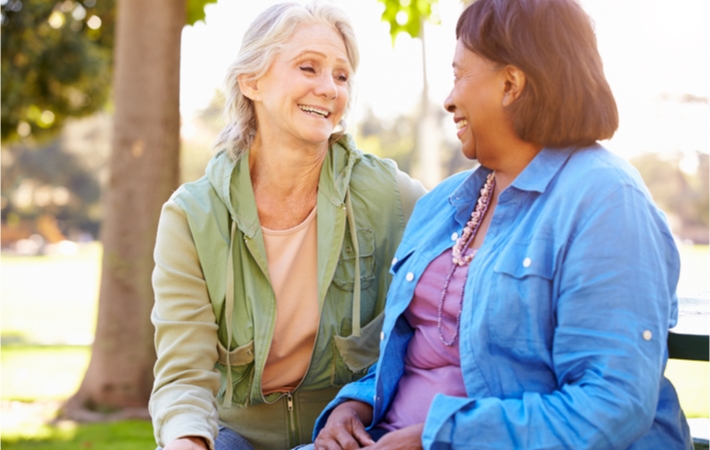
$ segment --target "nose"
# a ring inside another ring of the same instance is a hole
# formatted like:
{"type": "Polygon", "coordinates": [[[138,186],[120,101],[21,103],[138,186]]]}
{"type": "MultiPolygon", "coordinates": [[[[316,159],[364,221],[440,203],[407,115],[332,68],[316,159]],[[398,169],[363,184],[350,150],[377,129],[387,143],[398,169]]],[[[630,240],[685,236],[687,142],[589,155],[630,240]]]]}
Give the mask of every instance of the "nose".
{"type": "Polygon", "coordinates": [[[332,75],[328,74],[325,74],[319,78],[318,85],[316,86],[315,93],[316,95],[321,96],[328,99],[337,99],[338,95],[338,90],[334,79],[332,75]]]}
{"type": "Polygon", "coordinates": [[[455,113],[456,108],[453,102],[451,92],[447,97],[444,102],[444,106],[445,110],[451,113],[455,113]]]}

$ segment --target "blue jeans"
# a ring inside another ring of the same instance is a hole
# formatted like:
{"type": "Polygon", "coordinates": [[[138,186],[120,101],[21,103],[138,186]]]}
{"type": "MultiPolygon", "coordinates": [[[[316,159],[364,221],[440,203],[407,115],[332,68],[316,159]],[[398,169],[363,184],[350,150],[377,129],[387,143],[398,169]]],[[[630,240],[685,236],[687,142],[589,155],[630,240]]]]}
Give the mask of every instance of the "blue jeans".
{"type": "MultiPolygon", "coordinates": [[[[220,426],[218,435],[215,441],[215,450],[254,450],[251,444],[244,438],[235,432],[225,427],[220,426]]],[[[162,450],[159,446],[156,450],[162,450]]]]}

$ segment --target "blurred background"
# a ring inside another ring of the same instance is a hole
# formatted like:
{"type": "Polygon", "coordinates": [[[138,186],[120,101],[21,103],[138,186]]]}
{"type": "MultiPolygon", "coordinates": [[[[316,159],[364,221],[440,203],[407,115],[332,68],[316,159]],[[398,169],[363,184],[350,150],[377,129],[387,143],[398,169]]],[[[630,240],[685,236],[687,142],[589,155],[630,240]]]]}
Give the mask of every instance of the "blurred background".
{"type": "MultiPolygon", "coordinates": [[[[2,445],[11,448],[152,448],[150,424],[142,420],[92,424],[62,413],[65,401],[79,391],[96,345],[99,303],[121,301],[100,290],[107,271],[104,246],[99,242],[112,203],[106,202],[116,152],[122,148],[116,127],[118,89],[114,71],[118,22],[122,19],[113,0],[0,0],[2,34],[1,273],[0,286],[2,445]]],[[[620,129],[604,146],[627,159],[639,170],[654,198],[667,215],[682,255],[680,331],[707,335],[710,325],[709,184],[710,130],[710,3],[706,0],[580,0],[596,24],[600,54],[620,111],[620,129]]],[[[462,157],[452,118],[441,106],[453,83],[451,64],[455,43],[455,24],[464,4],[457,0],[335,0],[351,17],[360,44],[361,64],[356,77],[356,101],[348,116],[349,129],[361,149],[393,160],[430,188],[453,173],[473,167],[474,163],[462,157]]],[[[179,34],[179,117],[177,110],[175,161],[179,161],[176,183],[199,179],[212,153],[211,145],[222,125],[223,83],[227,68],[236,56],[248,23],[275,0],[189,0],[179,34]]],[[[706,362],[670,361],[667,374],[678,388],[686,415],[693,418],[694,434],[708,435],[709,370],[706,362]]],[[[134,142],[130,149],[134,160],[146,150],[134,142]]],[[[139,8],[127,0],[118,7],[139,8]]]]}

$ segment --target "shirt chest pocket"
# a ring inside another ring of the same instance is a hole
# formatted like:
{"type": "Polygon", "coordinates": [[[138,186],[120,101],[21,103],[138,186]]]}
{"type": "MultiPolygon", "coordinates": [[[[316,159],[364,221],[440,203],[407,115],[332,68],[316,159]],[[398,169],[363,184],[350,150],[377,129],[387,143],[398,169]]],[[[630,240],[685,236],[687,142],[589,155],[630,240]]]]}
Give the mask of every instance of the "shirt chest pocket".
{"type": "Polygon", "coordinates": [[[547,354],[551,346],[554,327],[554,291],[555,255],[554,244],[551,239],[536,238],[527,242],[510,244],[503,248],[498,254],[494,263],[493,277],[487,297],[487,322],[491,344],[498,347],[499,351],[512,354],[516,357],[524,360],[537,358],[543,353],[547,354]]]}
{"type": "MultiPolygon", "coordinates": [[[[375,277],[375,238],[373,229],[362,228],[358,228],[357,233],[359,256],[361,287],[364,290],[370,286],[375,277]]],[[[342,290],[351,292],[354,288],[356,254],[349,228],[346,232],[339,260],[334,274],[333,283],[342,290]]]]}

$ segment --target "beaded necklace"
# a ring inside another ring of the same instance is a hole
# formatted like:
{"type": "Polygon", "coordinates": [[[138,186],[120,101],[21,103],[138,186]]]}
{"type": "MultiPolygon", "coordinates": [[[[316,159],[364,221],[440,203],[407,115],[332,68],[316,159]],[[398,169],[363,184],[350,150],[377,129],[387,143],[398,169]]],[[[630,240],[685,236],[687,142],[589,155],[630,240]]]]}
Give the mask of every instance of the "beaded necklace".
{"type": "Polygon", "coordinates": [[[462,287],[459,304],[459,310],[456,319],[456,331],[449,342],[443,337],[442,328],[442,317],[445,298],[452,277],[456,269],[461,266],[469,265],[478,250],[472,249],[470,253],[466,255],[464,253],[476,235],[483,218],[487,212],[494,189],[495,185],[495,176],[493,171],[487,177],[485,183],[480,192],[478,200],[469,220],[466,224],[461,235],[452,249],[452,267],[447,276],[441,295],[440,301],[438,307],[438,319],[437,324],[438,336],[442,343],[447,346],[453,346],[459,331],[460,319],[462,312],[464,294],[464,290],[462,287]]]}

